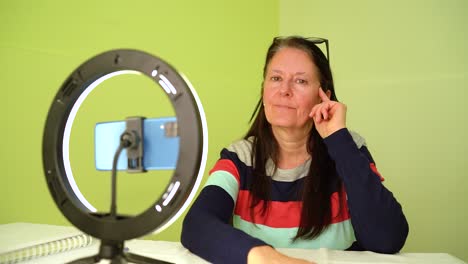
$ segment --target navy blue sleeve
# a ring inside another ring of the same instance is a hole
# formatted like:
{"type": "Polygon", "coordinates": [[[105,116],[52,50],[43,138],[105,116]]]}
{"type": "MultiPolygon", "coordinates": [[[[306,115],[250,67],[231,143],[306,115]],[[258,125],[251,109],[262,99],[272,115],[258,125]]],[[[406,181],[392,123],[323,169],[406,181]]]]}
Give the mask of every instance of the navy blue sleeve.
{"type": "Polygon", "coordinates": [[[246,263],[248,254],[251,248],[257,246],[266,245],[266,243],[258,239],[254,238],[242,231],[235,228],[229,224],[233,213],[234,203],[230,195],[219,186],[210,185],[204,187],[183,221],[181,240],[182,245],[195,254],[212,263],[246,263]]]}
{"type": "Polygon", "coordinates": [[[323,140],[327,146],[329,154],[335,162],[338,174],[343,181],[346,190],[351,219],[358,245],[353,245],[357,248],[381,253],[398,253],[404,245],[408,234],[409,229],[407,221],[403,213],[401,206],[390,191],[382,184],[379,176],[371,169],[370,164],[373,160],[370,154],[365,146],[358,148],[351,135],[348,130],[345,128],[336,132],[323,140]]]}

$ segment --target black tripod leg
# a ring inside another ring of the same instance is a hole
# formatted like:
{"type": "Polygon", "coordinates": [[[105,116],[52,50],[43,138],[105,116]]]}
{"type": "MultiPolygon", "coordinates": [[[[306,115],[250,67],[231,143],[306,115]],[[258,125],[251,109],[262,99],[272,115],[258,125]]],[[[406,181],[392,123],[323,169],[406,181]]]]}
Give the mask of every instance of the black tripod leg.
{"type": "Polygon", "coordinates": [[[160,260],[158,260],[142,256],[130,253],[126,253],[126,258],[128,261],[129,262],[139,264],[173,264],[173,263],[160,260]]]}
{"type": "Polygon", "coordinates": [[[86,257],[69,262],[66,264],[84,264],[97,263],[102,259],[98,256],[100,255],[96,255],[92,256],[86,257]]]}

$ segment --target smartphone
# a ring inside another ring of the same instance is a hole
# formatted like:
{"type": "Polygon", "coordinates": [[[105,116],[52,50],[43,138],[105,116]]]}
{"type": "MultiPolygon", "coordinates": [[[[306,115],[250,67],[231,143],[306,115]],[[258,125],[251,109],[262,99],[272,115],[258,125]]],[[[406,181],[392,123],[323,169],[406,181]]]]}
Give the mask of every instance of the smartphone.
{"type": "MultiPolygon", "coordinates": [[[[178,157],[180,137],[177,134],[177,121],[176,117],[163,117],[161,118],[152,118],[144,119],[143,124],[143,168],[146,170],[168,170],[175,169],[178,157]]],[[[97,123],[95,127],[95,165],[97,170],[112,170],[112,165],[114,156],[119,146],[122,133],[126,130],[126,121],[107,122],[97,123]]],[[[117,170],[127,170],[128,164],[127,153],[125,149],[121,152],[117,165],[117,170]]]]}

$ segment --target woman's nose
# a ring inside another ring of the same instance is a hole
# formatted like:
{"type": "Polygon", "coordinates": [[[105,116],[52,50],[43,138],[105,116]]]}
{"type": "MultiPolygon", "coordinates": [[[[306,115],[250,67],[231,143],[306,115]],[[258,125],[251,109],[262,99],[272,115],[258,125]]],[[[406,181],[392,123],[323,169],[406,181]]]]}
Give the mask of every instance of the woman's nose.
{"type": "Polygon", "coordinates": [[[291,96],[292,94],[292,85],[291,81],[287,80],[286,80],[281,83],[280,91],[280,95],[285,96],[291,96]]]}

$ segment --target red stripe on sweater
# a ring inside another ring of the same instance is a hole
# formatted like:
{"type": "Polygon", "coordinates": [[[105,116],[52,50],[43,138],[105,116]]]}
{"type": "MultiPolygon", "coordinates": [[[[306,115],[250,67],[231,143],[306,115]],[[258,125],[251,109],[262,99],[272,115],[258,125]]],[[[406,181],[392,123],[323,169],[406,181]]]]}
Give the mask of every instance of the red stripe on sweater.
{"type": "Polygon", "coordinates": [[[373,172],[378,175],[381,181],[384,181],[385,180],[378,171],[375,165],[375,163],[370,163],[370,167],[373,172]]]}
{"type": "MultiPolygon", "coordinates": [[[[261,214],[263,205],[261,201],[254,209],[255,215],[252,217],[250,210],[251,195],[249,191],[245,190],[239,190],[238,198],[236,203],[235,214],[239,216],[244,220],[249,222],[263,225],[275,228],[292,228],[299,227],[301,214],[302,205],[302,201],[290,201],[286,202],[272,201],[268,201],[268,208],[265,214],[261,214]]],[[[341,222],[350,219],[345,193],[343,192],[341,196],[336,192],[332,194],[330,201],[331,202],[332,224],[341,222]]]]}
{"type": "Polygon", "coordinates": [[[233,175],[236,179],[239,185],[240,185],[240,176],[236,166],[235,165],[232,160],[226,159],[221,159],[219,160],[218,160],[214,167],[210,170],[209,174],[211,174],[216,171],[225,171],[233,175]]]}

